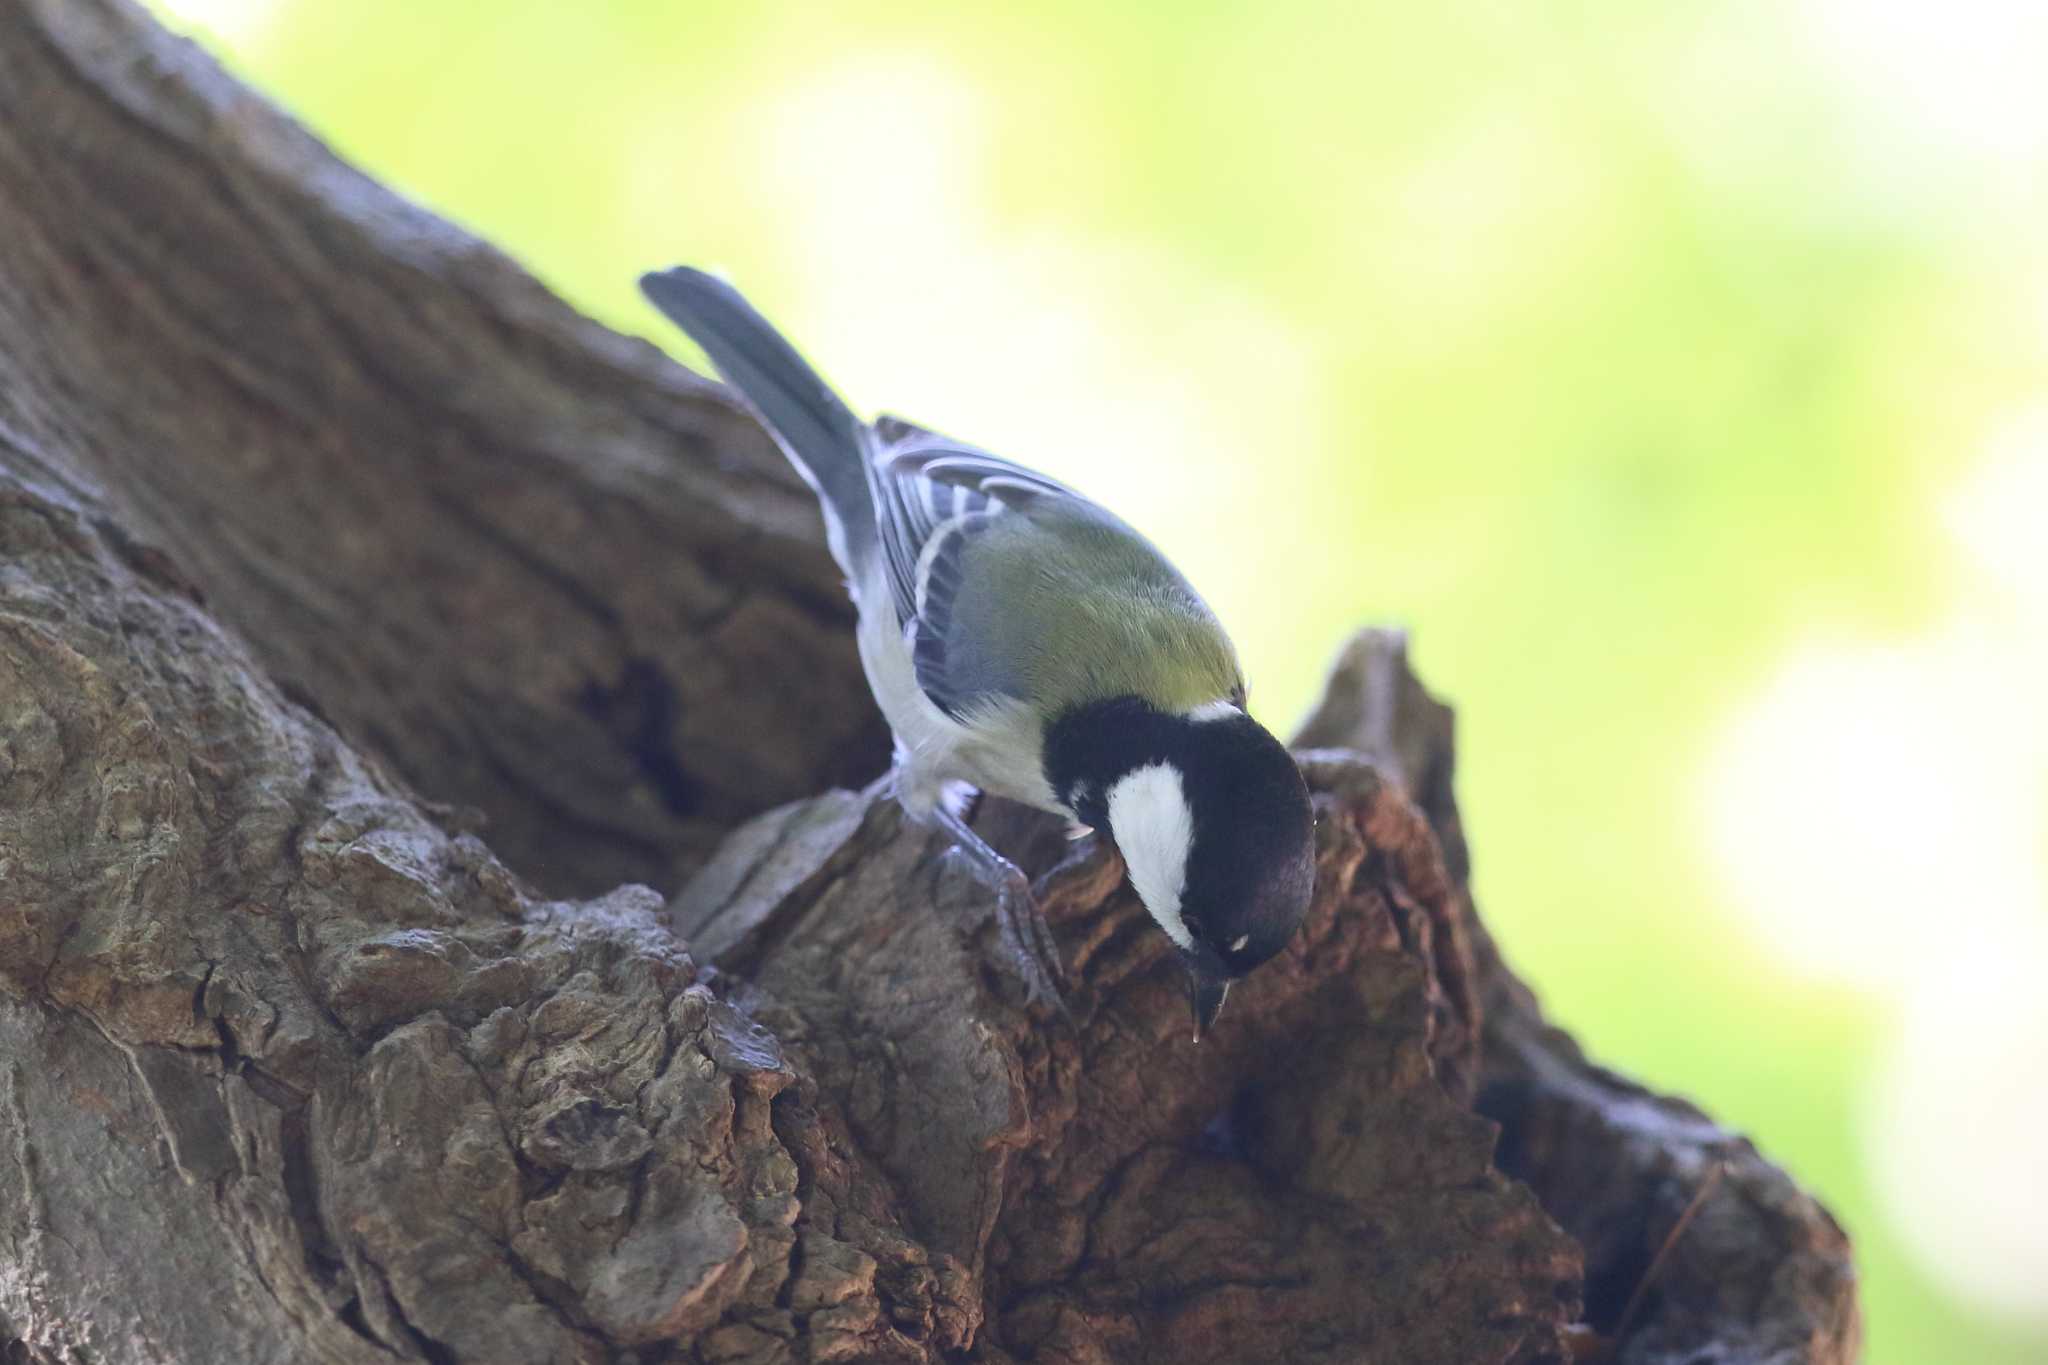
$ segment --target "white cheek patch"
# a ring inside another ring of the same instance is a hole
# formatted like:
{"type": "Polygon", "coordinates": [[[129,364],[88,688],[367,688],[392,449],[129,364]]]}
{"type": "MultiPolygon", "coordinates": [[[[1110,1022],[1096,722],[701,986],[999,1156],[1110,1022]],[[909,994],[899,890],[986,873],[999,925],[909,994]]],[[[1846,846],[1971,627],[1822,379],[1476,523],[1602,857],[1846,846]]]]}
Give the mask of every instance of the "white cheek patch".
{"type": "Polygon", "coordinates": [[[1193,834],[1193,817],[1178,770],[1167,763],[1153,763],[1131,771],[1110,787],[1107,803],[1111,831],[1126,860],[1130,878],[1152,916],[1177,946],[1188,949],[1193,941],[1180,913],[1193,834]]]}

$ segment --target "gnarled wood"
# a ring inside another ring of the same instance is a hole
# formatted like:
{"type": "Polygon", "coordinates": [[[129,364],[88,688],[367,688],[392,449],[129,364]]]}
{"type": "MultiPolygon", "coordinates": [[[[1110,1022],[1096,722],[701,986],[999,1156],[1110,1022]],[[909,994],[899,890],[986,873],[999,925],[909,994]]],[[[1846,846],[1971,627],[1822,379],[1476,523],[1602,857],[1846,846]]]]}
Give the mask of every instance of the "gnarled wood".
{"type": "Polygon", "coordinates": [[[423,1361],[1560,1361],[1575,1346],[1584,1248],[1599,1330],[1709,1160],[1734,1171],[1675,1255],[1622,1359],[1849,1360],[1855,1321],[1846,1245],[1822,1210],[1720,1129],[1586,1065],[1512,981],[1472,912],[1450,784],[1449,724],[1380,636],[1356,643],[1302,744],[1319,811],[1319,893],[1303,935],[1239,990],[1213,1039],[1192,1045],[1167,948],[1123,886],[1115,851],[1009,807],[984,811],[984,828],[1035,871],[1079,984],[1074,1027],[1026,1010],[995,958],[987,899],[878,793],[826,789],[878,771],[884,751],[807,495],[717,389],[567,312],[500,257],[368,183],[120,0],[0,0],[0,1359],[423,1361]]]}
{"type": "Polygon", "coordinates": [[[1658,1095],[1588,1061],[1569,1035],[1546,1024],[1533,994],[1507,966],[1471,906],[1468,854],[1452,790],[1452,712],[1426,692],[1407,666],[1405,638],[1396,631],[1366,631],[1353,639],[1340,657],[1323,700],[1296,742],[1347,745],[1386,764],[1424,809],[1458,883],[1459,922],[1471,925],[1484,1025],[1479,1110],[1502,1124],[1498,1166],[1530,1185],[1585,1249],[1589,1330],[1612,1332],[1632,1296],[1648,1306],[1620,1342],[1603,1341],[1598,1349],[1633,1365],[1685,1365],[1721,1361],[1849,1365],[1860,1357],[1861,1332],[1849,1240],[1827,1211],[1744,1141],[1681,1099],[1658,1095]],[[1701,1203],[1652,1283],[1642,1280],[1695,1198],[1701,1203]]]}

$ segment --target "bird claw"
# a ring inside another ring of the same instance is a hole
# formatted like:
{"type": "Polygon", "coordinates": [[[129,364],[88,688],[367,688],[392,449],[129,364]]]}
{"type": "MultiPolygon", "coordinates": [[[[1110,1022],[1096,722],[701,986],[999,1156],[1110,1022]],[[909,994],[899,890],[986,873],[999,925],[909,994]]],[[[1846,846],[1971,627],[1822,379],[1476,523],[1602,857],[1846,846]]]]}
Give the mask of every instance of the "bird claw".
{"type": "Polygon", "coordinates": [[[957,813],[942,805],[932,812],[933,820],[952,837],[950,853],[969,865],[979,882],[993,891],[996,901],[996,918],[1004,954],[1027,989],[1027,1004],[1046,1003],[1071,1021],[1073,1017],[1064,1000],[1068,984],[1057,945],[1034,896],[1029,878],[1015,865],[986,843],[957,813]]]}
{"type": "Polygon", "coordinates": [[[1027,1004],[1046,1003],[1071,1018],[1064,998],[1069,985],[1053,935],[1034,896],[1029,879],[1015,869],[996,886],[997,921],[1004,948],[1027,991],[1027,1004]]]}

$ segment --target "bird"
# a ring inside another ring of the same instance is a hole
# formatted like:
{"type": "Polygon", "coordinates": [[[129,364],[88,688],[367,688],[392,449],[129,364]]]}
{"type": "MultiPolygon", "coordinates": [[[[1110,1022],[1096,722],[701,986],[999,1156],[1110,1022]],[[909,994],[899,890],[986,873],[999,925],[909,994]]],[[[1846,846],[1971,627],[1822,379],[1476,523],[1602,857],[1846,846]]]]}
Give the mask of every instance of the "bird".
{"type": "Polygon", "coordinates": [[[1231,985],[1280,952],[1298,928],[1314,892],[1314,814],[1300,770],[1285,746],[1250,715],[1238,654],[1218,618],[1169,560],[1134,528],[1079,492],[1025,466],[896,418],[861,421],[798,351],[731,283],[706,271],[678,266],[641,276],[644,296],[697,343],[818,497],[830,548],[856,606],[858,651],[874,698],[894,736],[893,794],[911,819],[942,830],[994,900],[1001,941],[1028,994],[1066,1011],[1061,956],[1026,875],[975,832],[964,813],[977,790],[1056,814],[1083,829],[1107,832],[1144,907],[1179,955],[1197,1042],[1214,1027],[1231,985]]]}

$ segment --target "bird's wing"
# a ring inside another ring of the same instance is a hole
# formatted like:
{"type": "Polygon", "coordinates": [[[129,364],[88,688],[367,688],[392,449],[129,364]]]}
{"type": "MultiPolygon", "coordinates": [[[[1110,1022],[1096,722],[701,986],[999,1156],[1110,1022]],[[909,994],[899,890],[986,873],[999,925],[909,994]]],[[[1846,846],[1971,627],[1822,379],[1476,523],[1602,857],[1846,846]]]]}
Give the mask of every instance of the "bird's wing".
{"type": "Polygon", "coordinates": [[[987,632],[970,639],[954,617],[967,566],[976,559],[977,543],[1005,532],[1014,534],[1034,503],[1049,497],[1079,497],[1026,468],[921,430],[883,449],[877,456],[876,503],[882,553],[897,616],[910,635],[919,685],[940,708],[956,718],[982,697],[1029,695],[1023,660],[1012,656],[987,632]]]}
{"type": "Polygon", "coordinates": [[[899,621],[906,624],[923,619],[930,594],[945,587],[929,578],[935,569],[945,578],[956,572],[964,541],[985,530],[1002,516],[1026,513],[1034,501],[1060,496],[1085,504],[1086,500],[1055,482],[1021,466],[930,433],[919,432],[884,448],[876,458],[875,498],[883,555],[899,621]]]}
{"type": "Polygon", "coordinates": [[[918,684],[937,706],[957,719],[989,699],[1015,698],[1052,710],[1071,702],[1130,692],[1166,706],[1194,705],[1241,689],[1233,652],[1213,614],[1168,562],[1137,532],[1084,496],[1044,475],[956,441],[919,431],[902,437],[876,455],[876,498],[881,546],[899,619],[910,636],[918,684]]]}

